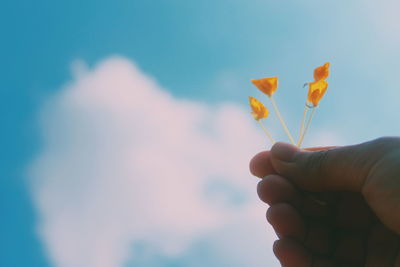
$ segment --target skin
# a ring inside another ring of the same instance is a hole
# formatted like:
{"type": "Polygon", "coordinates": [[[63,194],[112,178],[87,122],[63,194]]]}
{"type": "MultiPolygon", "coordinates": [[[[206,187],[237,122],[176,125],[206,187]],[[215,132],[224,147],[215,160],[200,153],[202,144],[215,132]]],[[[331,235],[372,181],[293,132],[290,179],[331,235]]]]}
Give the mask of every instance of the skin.
{"type": "Polygon", "coordinates": [[[268,204],[267,219],[274,229],[279,239],[273,245],[274,253],[284,267],[322,267],[335,266],[400,267],[400,137],[386,137],[353,146],[316,148],[301,150],[289,144],[277,143],[268,151],[262,152],[253,157],[250,163],[251,174],[263,179],[258,184],[257,191],[261,200],[268,204]]]}

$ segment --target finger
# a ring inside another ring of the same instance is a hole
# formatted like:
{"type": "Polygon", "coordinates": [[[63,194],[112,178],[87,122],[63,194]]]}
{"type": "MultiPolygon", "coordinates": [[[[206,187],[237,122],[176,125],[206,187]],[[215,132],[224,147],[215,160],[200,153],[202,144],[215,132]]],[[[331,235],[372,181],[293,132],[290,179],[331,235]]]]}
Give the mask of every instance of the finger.
{"type": "Polygon", "coordinates": [[[270,159],[274,169],[281,175],[290,179],[302,188],[313,191],[332,190],[345,190],[361,192],[367,176],[371,168],[390,147],[391,143],[386,139],[377,139],[377,140],[357,145],[334,148],[312,152],[299,149],[295,146],[283,143],[276,143],[272,148],[270,154],[270,159]]]}
{"type": "Polygon", "coordinates": [[[304,191],[302,192],[301,213],[310,219],[327,222],[331,222],[333,217],[335,216],[336,206],[336,195],[329,192],[315,193],[304,191]]]}
{"type": "MultiPolygon", "coordinates": [[[[278,259],[283,267],[334,267],[338,266],[337,264],[328,258],[321,257],[312,253],[308,250],[301,244],[295,240],[288,238],[284,238],[274,242],[273,250],[275,255],[278,259]]],[[[358,267],[358,265],[339,265],[342,266],[347,266],[358,267]]]]}
{"type": "Polygon", "coordinates": [[[317,223],[313,222],[306,222],[306,234],[304,239],[303,244],[306,248],[314,254],[323,255],[328,255],[332,253],[334,244],[334,233],[330,227],[324,224],[317,223]]]}
{"type": "Polygon", "coordinates": [[[284,238],[275,242],[273,246],[273,250],[275,255],[278,259],[283,267],[310,267],[312,263],[312,258],[310,253],[301,245],[295,241],[288,238],[284,238]]]}
{"type": "Polygon", "coordinates": [[[268,175],[258,183],[257,190],[258,195],[261,200],[270,205],[283,202],[289,203],[297,209],[299,209],[301,213],[311,218],[325,220],[332,220],[334,213],[334,207],[336,203],[336,198],[335,194],[327,192],[315,194],[310,194],[310,192],[301,192],[289,181],[285,178],[278,175],[268,175]]]}
{"type": "Polygon", "coordinates": [[[249,165],[250,171],[253,175],[257,177],[262,178],[268,175],[276,173],[274,169],[270,160],[270,153],[269,151],[265,151],[257,154],[252,158],[249,165]]]}
{"type": "Polygon", "coordinates": [[[267,218],[268,222],[272,225],[275,231],[279,237],[289,237],[294,238],[298,240],[303,240],[305,235],[305,231],[304,222],[299,213],[290,205],[286,203],[280,203],[270,206],[267,212],[267,218]]]}
{"type": "Polygon", "coordinates": [[[257,187],[257,191],[259,198],[267,204],[271,205],[282,202],[295,203],[300,202],[300,196],[298,192],[293,185],[286,179],[280,176],[276,175],[268,175],[259,182],[257,187]]]}

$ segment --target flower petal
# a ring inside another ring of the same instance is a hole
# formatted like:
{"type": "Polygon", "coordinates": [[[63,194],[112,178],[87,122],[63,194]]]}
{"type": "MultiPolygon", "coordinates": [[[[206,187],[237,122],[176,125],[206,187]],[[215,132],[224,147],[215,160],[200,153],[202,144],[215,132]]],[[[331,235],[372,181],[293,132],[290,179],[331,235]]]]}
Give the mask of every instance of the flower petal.
{"type": "Polygon", "coordinates": [[[255,79],[250,81],[259,89],[259,90],[271,97],[273,93],[277,90],[278,84],[278,77],[266,77],[268,78],[255,79]]]}
{"type": "Polygon", "coordinates": [[[253,115],[254,119],[258,121],[259,120],[268,117],[269,113],[268,109],[259,101],[255,98],[250,96],[249,98],[249,102],[252,109],[252,113],[251,114],[253,115]]]}
{"type": "Polygon", "coordinates": [[[318,67],[314,70],[314,80],[316,81],[325,80],[329,75],[329,71],[330,63],[328,62],[323,65],[318,67]]]}
{"type": "Polygon", "coordinates": [[[314,107],[318,105],[319,101],[321,100],[325,93],[328,87],[328,83],[324,80],[321,80],[310,83],[309,84],[308,98],[307,100],[308,102],[313,104],[314,107]]]}

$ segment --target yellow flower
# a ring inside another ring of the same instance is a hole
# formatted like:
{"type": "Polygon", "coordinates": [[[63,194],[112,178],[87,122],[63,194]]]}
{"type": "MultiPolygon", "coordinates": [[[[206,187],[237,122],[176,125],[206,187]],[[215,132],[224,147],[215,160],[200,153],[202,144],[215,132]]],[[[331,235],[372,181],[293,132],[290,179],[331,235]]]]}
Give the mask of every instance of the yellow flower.
{"type": "Polygon", "coordinates": [[[316,107],[324,95],[328,87],[328,83],[324,80],[320,80],[318,81],[317,81],[309,83],[309,88],[307,101],[310,103],[312,103],[313,107],[316,107]]]}
{"type": "Polygon", "coordinates": [[[261,119],[268,117],[269,113],[268,109],[259,101],[255,98],[250,96],[249,98],[249,102],[252,109],[252,114],[255,120],[259,121],[261,119]]]}
{"type": "Polygon", "coordinates": [[[269,78],[264,78],[251,80],[252,83],[260,90],[264,93],[271,97],[273,93],[277,90],[278,84],[278,77],[267,77],[269,78]]]}
{"type": "Polygon", "coordinates": [[[330,63],[328,62],[323,65],[318,67],[314,70],[314,77],[315,81],[325,80],[329,75],[329,71],[330,63]]]}

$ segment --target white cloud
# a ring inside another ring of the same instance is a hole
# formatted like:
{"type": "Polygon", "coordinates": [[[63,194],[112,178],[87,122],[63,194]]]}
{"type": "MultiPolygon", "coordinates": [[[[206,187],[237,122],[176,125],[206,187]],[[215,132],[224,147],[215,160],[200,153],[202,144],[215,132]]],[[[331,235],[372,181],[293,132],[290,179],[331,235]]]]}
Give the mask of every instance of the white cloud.
{"type": "Polygon", "coordinates": [[[212,245],[225,257],[251,263],[272,266],[276,263],[269,249],[273,238],[264,219],[265,206],[257,199],[255,192],[256,179],[251,177],[248,171],[248,162],[252,155],[266,147],[268,143],[250,119],[248,112],[236,105],[228,103],[212,106],[176,98],[166,92],[151,78],[140,71],[134,64],[122,58],[114,57],[102,62],[91,71],[81,61],[74,64],[74,79],[47,102],[41,113],[41,129],[43,137],[43,149],[33,163],[31,170],[33,196],[40,215],[38,228],[54,266],[61,267],[120,267],[133,257],[131,247],[134,242],[144,240],[157,249],[158,253],[177,258],[196,240],[208,234],[213,234],[212,245]]]}

